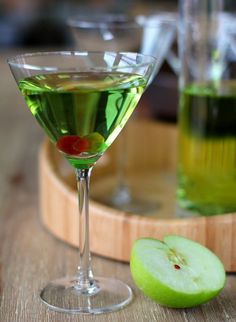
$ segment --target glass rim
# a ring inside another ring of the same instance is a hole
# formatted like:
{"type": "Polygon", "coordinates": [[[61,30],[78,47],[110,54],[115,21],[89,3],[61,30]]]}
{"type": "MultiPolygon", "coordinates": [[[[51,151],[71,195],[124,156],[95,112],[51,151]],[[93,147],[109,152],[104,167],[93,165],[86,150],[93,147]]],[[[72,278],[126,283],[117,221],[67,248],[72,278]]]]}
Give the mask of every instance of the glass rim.
{"type": "Polygon", "coordinates": [[[149,15],[144,15],[128,16],[120,14],[109,14],[83,15],[76,15],[71,17],[67,19],[67,24],[72,28],[90,29],[97,28],[107,28],[109,27],[117,29],[140,28],[140,29],[146,27],[150,28],[154,28],[160,25],[166,24],[168,25],[176,23],[177,19],[177,13],[173,12],[164,11],[155,14],[149,15]],[[150,21],[147,19],[156,18],[159,18],[154,21],[150,21]],[[124,19],[119,19],[120,17],[124,17],[124,19]],[[112,20],[113,18],[117,18],[117,20],[112,20]]]}
{"type": "MultiPolygon", "coordinates": [[[[135,67],[135,68],[144,67],[154,63],[159,59],[154,56],[135,52],[123,51],[83,51],[71,50],[69,51],[47,51],[26,53],[13,56],[8,58],[7,61],[8,65],[13,67],[26,69],[30,70],[49,71],[62,71],[69,70],[72,68],[65,68],[54,65],[55,66],[40,66],[36,64],[28,64],[25,62],[17,62],[18,60],[22,60],[25,58],[39,57],[48,56],[63,56],[67,57],[76,56],[86,56],[89,54],[100,55],[105,53],[110,54],[116,55],[118,54],[126,56],[131,55],[135,55],[141,57],[147,58],[148,61],[138,64],[131,64],[127,62],[124,66],[120,66],[116,65],[110,67],[112,70],[128,68],[135,67]]],[[[99,71],[99,67],[93,67],[94,72],[99,71]]],[[[104,70],[104,67],[101,67],[100,70],[104,70]]],[[[131,58],[133,57],[128,57],[131,58]]]]}
{"type": "Polygon", "coordinates": [[[101,14],[97,13],[99,14],[91,15],[88,14],[84,15],[78,15],[72,16],[67,19],[67,23],[70,27],[86,29],[98,28],[113,27],[118,29],[137,28],[141,28],[141,27],[134,17],[126,15],[120,14],[111,14],[107,13],[101,14]]]}

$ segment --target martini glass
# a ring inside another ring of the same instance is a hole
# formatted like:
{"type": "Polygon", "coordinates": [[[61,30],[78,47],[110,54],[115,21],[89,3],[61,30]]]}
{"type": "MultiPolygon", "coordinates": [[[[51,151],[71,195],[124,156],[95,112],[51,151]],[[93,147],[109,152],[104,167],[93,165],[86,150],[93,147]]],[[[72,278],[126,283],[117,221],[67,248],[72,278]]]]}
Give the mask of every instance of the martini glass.
{"type": "Polygon", "coordinates": [[[116,279],[100,277],[94,277],[91,265],[91,259],[89,247],[89,181],[92,168],[121,131],[135,108],[152,74],[155,64],[155,59],[150,56],[135,53],[115,52],[71,52],[48,52],[20,55],[8,60],[11,70],[31,112],[55,146],[75,169],[78,189],[79,241],[79,264],[74,276],[57,279],[49,283],[41,292],[41,299],[52,309],[59,311],[75,313],[91,313],[95,314],[117,310],[128,304],[132,298],[132,292],[129,286],[116,279]]]}
{"type": "MultiPolygon", "coordinates": [[[[141,15],[133,17],[123,14],[97,14],[77,15],[68,19],[68,24],[71,30],[75,40],[75,46],[80,50],[96,50],[129,51],[133,51],[153,56],[157,58],[152,76],[149,80],[149,85],[158,72],[170,47],[174,40],[176,33],[176,16],[168,12],[162,12],[157,14],[146,16],[141,15]]],[[[127,169],[130,145],[127,127],[122,133],[117,143],[118,147],[116,161],[116,178],[114,187],[108,187],[109,193],[104,194],[99,192],[99,195],[92,196],[94,199],[117,209],[124,211],[141,214],[146,214],[152,212],[160,207],[160,201],[151,202],[151,201],[136,195],[132,190],[127,169]]]]}

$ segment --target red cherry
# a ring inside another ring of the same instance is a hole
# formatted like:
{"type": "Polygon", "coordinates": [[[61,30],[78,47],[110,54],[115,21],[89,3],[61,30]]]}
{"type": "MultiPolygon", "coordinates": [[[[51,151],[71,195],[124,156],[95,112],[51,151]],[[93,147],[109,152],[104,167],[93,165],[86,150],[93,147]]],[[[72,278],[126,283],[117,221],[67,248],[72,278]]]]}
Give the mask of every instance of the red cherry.
{"type": "Polygon", "coordinates": [[[57,140],[56,147],[61,151],[67,154],[72,155],[78,155],[83,152],[85,152],[89,150],[90,144],[88,140],[86,138],[74,135],[70,135],[66,136],[63,136],[57,140]]]}
{"type": "Polygon", "coordinates": [[[175,264],[174,267],[174,268],[179,270],[181,267],[179,265],[175,264]]]}

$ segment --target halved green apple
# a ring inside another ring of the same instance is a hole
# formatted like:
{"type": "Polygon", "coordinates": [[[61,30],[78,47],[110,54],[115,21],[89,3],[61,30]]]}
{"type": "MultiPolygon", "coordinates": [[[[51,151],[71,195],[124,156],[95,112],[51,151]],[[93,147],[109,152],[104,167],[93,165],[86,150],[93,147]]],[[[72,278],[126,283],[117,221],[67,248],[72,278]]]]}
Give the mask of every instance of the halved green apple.
{"type": "Polygon", "coordinates": [[[133,279],[140,290],[146,295],[160,304],[174,308],[183,308],[196,306],[206,302],[215,297],[224,287],[226,276],[223,264],[215,254],[205,247],[198,243],[180,236],[171,235],[164,237],[164,241],[148,238],[143,238],[139,239],[134,243],[131,254],[130,266],[133,279]]]}

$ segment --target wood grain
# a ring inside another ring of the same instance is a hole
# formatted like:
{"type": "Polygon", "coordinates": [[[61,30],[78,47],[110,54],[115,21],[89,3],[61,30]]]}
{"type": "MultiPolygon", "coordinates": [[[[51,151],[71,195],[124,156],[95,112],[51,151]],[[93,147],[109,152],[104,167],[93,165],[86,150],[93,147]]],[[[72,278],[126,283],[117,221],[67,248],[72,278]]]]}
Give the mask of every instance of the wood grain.
{"type": "MultiPolygon", "coordinates": [[[[214,251],[222,260],[227,271],[236,272],[236,214],[227,214],[209,217],[202,217],[184,218],[176,217],[175,184],[174,179],[170,180],[170,176],[175,176],[176,158],[176,142],[177,134],[175,126],[151,121],[136,121],[130,123],[127,128],[126,139],[132,139],[139,143],[131,145],[126,175],[131,174],[133,178],[133,184],[137,186],[144,197],[150,198],[153,193],[153,203],[158,199],[161,203],[161,207],[156,209],[151,215],[145,214],[141,216],[137,214],[124,212],[107,206],[103,203],[94,201],[102,196],[110,196],[112,189],[110,182],[115,182],[115,168],[117,142],[105,155],[106,159],[96,166],[91,186],[94,190],[90,204],[91,232],[91,249],[94,253],[114,259],[129,262],[131,248],[135,240],[141,237],[151,237],[161,239],[168,234],[178,234],[197,241],[214,251]],[[147,180],[146,186],[143,186],[143,179],[147,180]]],[[[71,182],[70,170],[66,166],[65,161],[47,140],[42,148],[40,156],[40,178],[41,214],[45,227],[57,237],[73,245],[78,247],[78,233],[77,194],[71,182]]]]}
{"type": "Polygon", "coordinates": [[[7,55],[15,53],[8,53],[0,56],[1,83],[0,90],[0,149],[1,153],[0,160],[0,291],[0,322],[91,322],[121,322],[168,322],[181,322],[185,321],[194,322],[231,322],[236,321],[236,275],[228,274],[227,283],[222,293],[214,300],[206,304],[193,309],[183,310],[174,310],[163,308],[145,297],[134,285],[131,278],[128,265],[115,261],[105,259],[97,256],[93,256],[93,264],[96,274],[118,277],[131,285],[135,294],[134,302],[126,308],[118,312],[99,316],[82,316],[62,314],[48,310],[39,300],[39,290],[51,279],[73,273],[77,263],[77,250],[61,242],[46,231],[41,224],[38,208],[38,190],[37,167],[38,148],[43,138],[42,132],[34,121],[18,92],[5,61],[7,55]]]}

